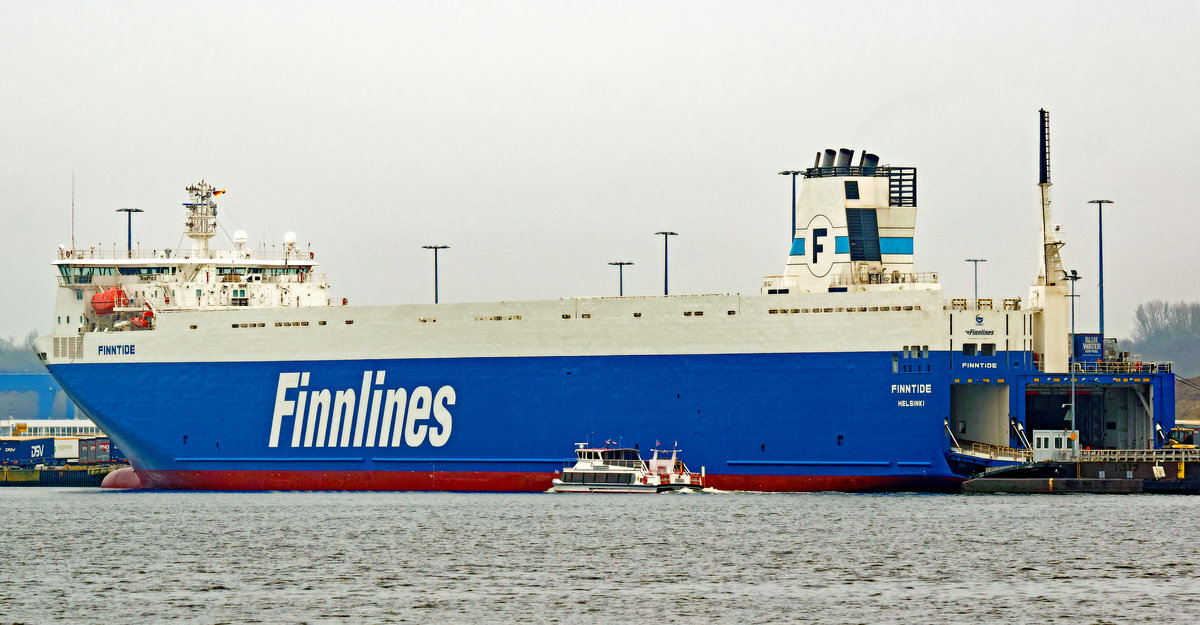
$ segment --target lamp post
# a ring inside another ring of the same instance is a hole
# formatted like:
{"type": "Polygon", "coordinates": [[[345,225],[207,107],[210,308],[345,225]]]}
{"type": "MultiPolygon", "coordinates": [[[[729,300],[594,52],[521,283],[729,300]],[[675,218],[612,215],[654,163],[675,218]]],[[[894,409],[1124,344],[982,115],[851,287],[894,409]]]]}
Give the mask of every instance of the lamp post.
{"type": "Polygon", "coordinates": [[[796,224],[796,175],[803,174],[803,171],[795,170],[786,170],[779,172],[779,175],[790,175],[792,180],[792,237],[795,238],[796,224]]]}
{"type": "Polygon", "coordinates": [[[613,262],[609,262],[608,265],[618,266],[619,272],[619,295],[623,297],[623,267],[627,265],[631,265],[635,263],[628,261],[617,261],[613,262]]]}
{"type": "Polygon", "coordinates": [[[661,231],[654,234],[664,236],[664,295],[668,295],[668,244],[669,236],[677,236],[678,233],[671,231],[661,231]]]}
{"type": "MultiPolygon", "coordinates": [[[[1076,270],[1072,270],[1068,273],[1064,270],[1064,278],[1071,282],[1071,340],[1069,356],[1069,369],[1071,398],[1070,403],[1071,429],[1077,436],[1076,421],[1076,398],[1074,365],[1075,325],[1075,284],[1080,278],[1076,270]]],[[[1078,460],[1080,442],[1078,436],[1074,442],[1073,455],[1078,460]]],[[[1078,476],[1079,468],[1077,463],[1077,478],[1078,476]]]]}
{"type": "Polygon", "coordinates": [[[978,264],[981,262],[986,262],[986,259],[965,259],[965,261],[974,263],[974,288],[975,306],[978,307],[978,264]]]}
{"type": "Polygon", "coordinates": [[[132,232],[131,228],[132,218],[132,214],[135,213],[145,212],[141,209],[137,208],[121,208],[116,210],[116,212],[127,212],[127,258],[132,258],[132,232]]]}
{"type": "Polygon", "coordinates": [[[435,301],[435,305],[439,302],[438,285],[438,250],[450,248],[446,245],[423,245],[422,249],[429,249],[433,250],[434,254],[435,301]]]}
{"type": "Polygon", "coordinates": [[[1104,310],[1103,259],[1103,229],[1102,212],[1104,205],[1114,203],[1110,200],[1098,199],[1087,202],[1097,204],[1098,218],[1099,257],[1098,276],[1099,304],[1099,332],[1102,338],[1104,335],[1104,310]]]}

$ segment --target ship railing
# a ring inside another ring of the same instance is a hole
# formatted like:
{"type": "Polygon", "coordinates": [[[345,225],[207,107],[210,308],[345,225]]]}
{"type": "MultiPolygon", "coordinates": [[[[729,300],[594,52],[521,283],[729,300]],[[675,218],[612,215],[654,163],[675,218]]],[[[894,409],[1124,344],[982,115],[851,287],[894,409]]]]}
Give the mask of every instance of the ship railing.
{"type": "MultiPolygon", "coordinates": [[[[144,261],[161,260],[180,260],[192,258],[190,250],[143,250],[139,249],[131,251],[115,249],[102,249],[93,247],[73,250],[67,249],[57,249],[57,260],[140,260],[144,261]]],[[[306,250],[280,251],[274,250],[210,250],[205,260],[283,260],[308,261],[314,258],[313,254],[306,250]]]]}
{"type": "Polygon", "coordinates": [[[1150,450],[1124,449],[1080,450],[1080,462],[1200,462],[1200,449],[1174,448],[1163,448],[1150,450]]]}
{"type": "Polygon", "coordinates": [[[1077,361],[1072,364],[1072,370],[1076,373],[1111,374],[1169,373],[1172,369],[1172,362],[1157,362],[1143,361],[1137,359],[1110,361],[1106,360],[1096,361],[1077,361]]]}
{"type": "Polygon", "coordinates": [[[601,461],[604,466],[608,467],[623,468],[644,469],[645,465],[643,461],[635,460],[606,460],[601,461]]]}
{"type": "Polygon", "coordinates": [[[1020,462],[1030,462],[1033,454],[1029,451],[971,441],[961,441],[959,446],[952,449],[957,453],[998,460],[1010,460],[1020,462]]]}
{"type": "Polygon", "coordinates": [[[841,274],[832,276],[830,286],[848,286],[890,284],[929,284],[938,283],[938,276],[937,272],[902,273],[898,271],[884,272],[862,274],[854,273],[841,274]]]}
{"type": "Polygon", "coordinates": [[[914,167],[900,167],[884,165],[874,166],[845,166],[813,167],[805,169],[802,173],[804,178],[840,177],[844,176],[867,177],[891,177],[894,173],[899,174],[911,172],[916,172],[914,167]]]}
{"type": "Polygon", "coordinates": [[[287,283],[306,284],[311,283],[324,284],[326,279],[326,273],[306,272],[302,274],[289,274],[270,276],[264,276],[261,282],[268,283],[287,283]]]}

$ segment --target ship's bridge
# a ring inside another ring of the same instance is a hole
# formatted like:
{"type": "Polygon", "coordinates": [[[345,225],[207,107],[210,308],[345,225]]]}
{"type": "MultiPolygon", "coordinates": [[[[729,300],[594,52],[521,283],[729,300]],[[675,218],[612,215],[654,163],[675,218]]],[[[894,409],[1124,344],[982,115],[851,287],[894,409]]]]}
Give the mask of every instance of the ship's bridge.
{"type": "Polygon", "coordinates": [[[61,338],[81,336],[84,332],[154,330],[158,314],[175,311],[235,308],[273,308],[331,306],[325,275],[316,272],[317,262],[311,249],[297,247],[295,234],[286,234],[281,249],[246,249],[247,235],[239,230],[232,238],[236,249],[210,249],[207,243],[215,226],[214,188],[204,182],[187,188],[192,198],[184,204],[188,213],[185,235],[193,238],[191,249],[117,250],[94,246],[76,249],[59,247],[55,264],[58,286],[54,335],[61,338]]]}

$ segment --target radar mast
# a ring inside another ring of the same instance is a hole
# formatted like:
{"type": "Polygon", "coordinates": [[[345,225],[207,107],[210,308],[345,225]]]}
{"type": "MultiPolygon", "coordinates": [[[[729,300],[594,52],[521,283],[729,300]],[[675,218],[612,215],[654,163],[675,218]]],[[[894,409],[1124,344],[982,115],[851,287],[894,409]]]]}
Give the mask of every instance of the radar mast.
{"type": "Polygon", "coordinates": [[[184,189],[189,193],[189,201],[183,204],[187,209],[187,215],[185,221],[185,235],[192,239],[192,256],[200,258],[207,257],[209,253],[208,240],[216,235],[217,221],[217,205],[213,200],[216,191],[214,187],[203,180],[184,189]]]}

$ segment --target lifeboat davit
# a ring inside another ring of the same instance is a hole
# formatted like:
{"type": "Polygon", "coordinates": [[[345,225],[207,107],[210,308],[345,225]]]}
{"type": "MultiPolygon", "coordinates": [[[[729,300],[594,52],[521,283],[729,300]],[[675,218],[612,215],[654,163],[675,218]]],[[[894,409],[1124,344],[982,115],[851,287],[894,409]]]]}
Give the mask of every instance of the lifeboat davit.
{"type": "Polygon", "coordinates": [[[113,314],[115,308],[119,305],[124,305],[128,302],[128,297],[122,289],[118,287],[112,287],[102,292],[97,294],[92,297],[92,307],[95,312],[100,315],[106,315],[113,314]]]}

